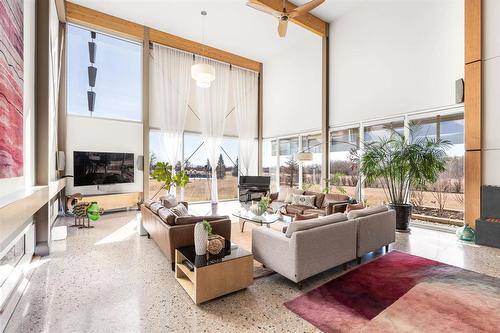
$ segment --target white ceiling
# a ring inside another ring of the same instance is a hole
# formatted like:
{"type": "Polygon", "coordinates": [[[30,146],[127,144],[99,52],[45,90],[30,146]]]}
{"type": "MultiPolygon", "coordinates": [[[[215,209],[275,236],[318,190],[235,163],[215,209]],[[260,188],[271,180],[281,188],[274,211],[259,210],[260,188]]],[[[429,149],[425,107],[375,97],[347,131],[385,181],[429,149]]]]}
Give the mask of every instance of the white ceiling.
{"type": "MultiPolygon", "coordinates": [[[[205,22],[205,43],[211,46],[253,59],[262,62],[283,50],[296,47],[299,42],[305,39],[316,39],[320,41],[319,37],[308,31],[294,24],[290,24],[287,36],[283,39],[277,36],[277,22],[275,18],[260,12],[245,5],[246,0],[70,0],[73,2],[103,12],[148,26],[192,40],[202,42],[202,23],[200,11],[205,9],[208,13],[205,22]]],[[[327,21],[331,21],[342,15],[350,9],[364,0],[326,0],[324,4],[314,10],[314,14],[327,21]]],[[[295,0],[294,3],[298,5],[308,2],[308,0],[295,0]]]]}

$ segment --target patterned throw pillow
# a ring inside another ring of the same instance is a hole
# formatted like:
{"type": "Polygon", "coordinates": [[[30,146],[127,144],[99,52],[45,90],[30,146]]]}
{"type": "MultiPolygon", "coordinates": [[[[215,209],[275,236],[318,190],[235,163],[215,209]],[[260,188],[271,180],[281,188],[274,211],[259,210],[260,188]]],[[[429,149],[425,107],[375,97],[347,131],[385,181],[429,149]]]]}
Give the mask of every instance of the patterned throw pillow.
{"type": "Polygon", "coordinates": [[[292,205],[296,205],[312,207],[314,208],[315,207],[314,205],[316,196],[312,195],[309,196],[305,195],[300,195],[294,194],[292,197],[292,205]]]}
{"type": "Polygon", "coordinates": [[[150,200],[145,200],[144,203],[145,207],[150,208],[151,204],[155,202],[156,201],[150,200]]]}
{"type": "Polygon", "coordinates": [[[166,223],[170,225],[175,225],[175,221],[176,217],[175,215],[170,209],[166,208],[162,208],[158,210],[158,215],[162,221],[163,220],[166,223]]]}
{"type": "Polygon", "coordinates": [[[177,197],[175,197],[171,195],[168,195],[160,197],[160,200],[164,207],[168,208],[172,208],[178,205],[179,204],[176,198],[177,197]]]}
{"type": "Polygon", "coordinates": [[[158,210],[164,207],[158,202],[155,202],[151,204],[149,208],[150,208],[150,209],[153,213],[158,214],[158,210]]]}
{"type": "MultiPolygon", "coordinates": [[[[286,203],[293,203],[293,196],[296,195],[303,195],[304,191],[300,189],[289,188],[288,191],[287,196],[285,200],[286,203]]],[[[314,205],[314,202],[313,203],[314,205]]]]}
{"type": "Polygon", "coordinates": [[[169,209],[178,217],[185,216],[189,216],[189,213],[187,208],[181,203],[176,206],[169,209]]]}
{"type": "Polygon", "coordinates": [[[314,219],[318,218],[320,216],[317,214],[295,214],[294,222],[296,221],[300,221],[314,219]]]}

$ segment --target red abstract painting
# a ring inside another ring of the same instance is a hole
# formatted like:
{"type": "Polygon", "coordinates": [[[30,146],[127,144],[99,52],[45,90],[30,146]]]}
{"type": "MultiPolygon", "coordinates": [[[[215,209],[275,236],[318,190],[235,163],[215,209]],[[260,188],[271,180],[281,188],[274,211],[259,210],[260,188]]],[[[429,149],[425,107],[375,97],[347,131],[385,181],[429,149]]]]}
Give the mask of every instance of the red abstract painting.
{"type": "Polygon", "coordinates": [[[23,175],[23,68],[23,0],[1,0],[0,3],[0,178],[18,177],[23,175]]]}

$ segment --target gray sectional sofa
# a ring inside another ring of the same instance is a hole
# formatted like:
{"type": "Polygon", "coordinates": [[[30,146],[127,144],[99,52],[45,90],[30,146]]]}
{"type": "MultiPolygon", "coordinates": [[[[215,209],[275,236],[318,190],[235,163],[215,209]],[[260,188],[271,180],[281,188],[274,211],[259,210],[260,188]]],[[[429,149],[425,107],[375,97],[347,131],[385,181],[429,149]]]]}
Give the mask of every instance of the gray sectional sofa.
{"type": "Polygon", "coordinates": [[[395,212],[383,206],[349,212],[348,214],[338,213],[306,221],[297,221],[290,224],[284,233],[273,229],[263,228],[253,228],[252,233],[252,250],[255,259],[276,272],[295,282],[299,283],[307,278],[329,269],[356,259],[360,260],[363,255],[367,253],[387,245],[395,241],[395,212]]]}

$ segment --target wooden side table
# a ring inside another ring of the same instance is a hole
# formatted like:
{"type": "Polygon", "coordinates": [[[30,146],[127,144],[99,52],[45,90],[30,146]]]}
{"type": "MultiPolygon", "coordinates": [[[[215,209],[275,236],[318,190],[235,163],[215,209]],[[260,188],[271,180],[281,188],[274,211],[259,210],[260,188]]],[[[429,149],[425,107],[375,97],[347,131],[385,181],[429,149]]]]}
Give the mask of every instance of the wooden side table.
{"type": "Polygon", "coordinates": [[[226,249],[223,254],[216,256],[196,256],[193,246],[176,249],[175,254],[175,275],[177,280],[196,305],[213,299],[249,287],[253,282],[253,254],[243,249],[238,248],[234,250],[230,251],[230,242],[226,241],[226,249]],[[191,263],[194,269],[191,271],[185,262],[191,263]]]}

